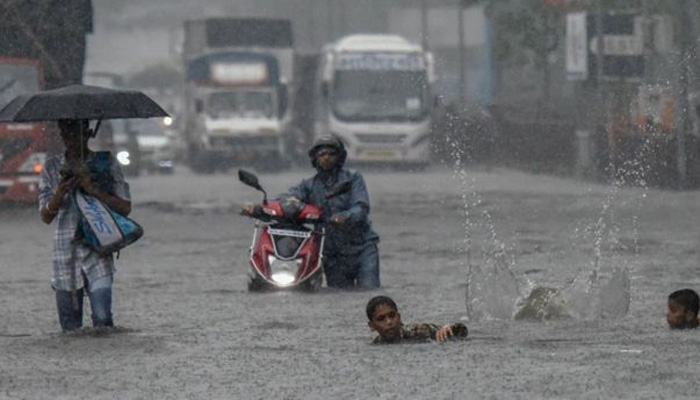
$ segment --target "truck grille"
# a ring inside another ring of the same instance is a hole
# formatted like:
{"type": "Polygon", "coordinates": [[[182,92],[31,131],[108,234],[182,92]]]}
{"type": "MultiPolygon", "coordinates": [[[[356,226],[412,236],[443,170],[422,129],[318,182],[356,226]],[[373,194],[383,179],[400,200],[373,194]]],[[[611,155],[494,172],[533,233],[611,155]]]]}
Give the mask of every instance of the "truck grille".
{"type": "Polygon", "coordinates": [[[385,144],[401,144],[406,139],[407,135],[405,134],[361,134],[357,133],[356,136],[358,140],[362,143],[385,144]]]}

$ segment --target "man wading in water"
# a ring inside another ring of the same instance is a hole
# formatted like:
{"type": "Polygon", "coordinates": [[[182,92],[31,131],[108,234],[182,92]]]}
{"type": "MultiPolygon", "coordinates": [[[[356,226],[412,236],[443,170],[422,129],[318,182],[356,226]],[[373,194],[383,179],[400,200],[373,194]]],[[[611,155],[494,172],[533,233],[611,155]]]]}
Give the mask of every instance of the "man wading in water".
{"type": "Polygon", "coordinates": [[[113,326],[112,310],[112,285],[115,268],[112,254],[101,256],[81,241],[77,232],[80,215],[73,203],[73,192],[79,189],[96,198],[113,210],[127,216],[131,210],[129,185],[125,181],[119,164],[109,152],[90,152],[87,143],[92,134],[88,120],[60,120],[58,124],[62,141],[65,146],[65,153],[48,160],[40,177],[38,198],[42,222],[49,224],[57,219],[56,232],[54,236],[53,265],[51,284],[56,293],[56,300],[60,325],[64,332],[82,328],[83,306],[83,295],[86,290],[91,305],[93,326],[113,326]]]}

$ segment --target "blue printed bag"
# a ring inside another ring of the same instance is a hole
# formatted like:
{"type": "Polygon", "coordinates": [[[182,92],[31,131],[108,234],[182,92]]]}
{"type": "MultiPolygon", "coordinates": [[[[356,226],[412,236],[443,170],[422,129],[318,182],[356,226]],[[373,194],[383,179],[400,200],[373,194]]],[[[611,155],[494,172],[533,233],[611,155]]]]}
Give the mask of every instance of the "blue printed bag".
{"type": "MultiPolygon", "coordinates": [[[[133,220],[112,210],[97,199],[80,190],[74,192],[73,201],[81,216],[76,234],[83,242],[101,255],[105,255],[116,252],[139,239],[144,233],[143,228],[133,220]]],[[[91,172],[91,176],[94,183],[103,190],[111,193],[114,180],[111,174],[111,157],[109,152],[95,152],[92,158],[85,163],[91,172]]]]}
{"type": "Polygon", "coordinates": [[[139,239],[144,233],[143,228],[135,221],[112,210],[97,199],[79,190],[73,196],[74,202],[82,217],[78,226],[84,243],[101,255],[106,255],[118,251],[139,239]]]}

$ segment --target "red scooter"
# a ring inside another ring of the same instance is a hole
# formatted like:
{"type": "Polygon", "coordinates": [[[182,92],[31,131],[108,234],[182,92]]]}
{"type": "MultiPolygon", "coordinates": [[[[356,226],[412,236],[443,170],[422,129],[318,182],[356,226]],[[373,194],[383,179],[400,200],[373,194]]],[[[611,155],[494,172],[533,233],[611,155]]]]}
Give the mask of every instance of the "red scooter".
{"type": "MultiPolygon", "coordinates": [[[[308,291],[316,291],[321,287],[323,278],[322,259],[324,240],[324,230],[321,224],[323,218],[321,205],[307,204],[294,197],[282,196],[276,200],[267,200],[267,194],[259,183],[256,174],[243,170],[238,170],[239,181],[262,192],[264,196],[262,203],[254,208],[252,213],[244,214],[256,219],[252,245],[250,249],[250,266],[248,288],[251,292],[273,289],[289,289],[296,288],[308,291]]],[[[348,181],[335,185],[326,195],[327,199],[337,196],[351,189],[352,183],[348,181]]]]}

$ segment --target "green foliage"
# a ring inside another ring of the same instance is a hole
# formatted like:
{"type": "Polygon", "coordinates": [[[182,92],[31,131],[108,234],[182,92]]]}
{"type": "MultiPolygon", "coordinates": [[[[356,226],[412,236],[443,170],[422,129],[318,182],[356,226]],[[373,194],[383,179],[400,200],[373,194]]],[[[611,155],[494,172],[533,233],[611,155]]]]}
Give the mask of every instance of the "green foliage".
{"type": "Polygon", "coordinates": [[[176,87],[181,84],[182,80],[183,80],[181,71],[177,68],[167,63],[161,63],[159,64],[151,65],[135,73],[128,78],[128,86],[136,88],[154,88],[160,90],[176,87]]]}
{"type": "Polygon", "coordinates": [[[507,65],[523,64],[529,61],[540,67],[546,60],[547,53],[555,47],[559,41],[563,39],[563,16],[564,10],[550,5],[541,0],[492,0],[487,2],[487,10],[494,24],[495,38],[495,53],[497,62],[507,65]]]}
{"type": "MultiPolygon", "coordinates": [[[[494,40],[496,60],[502,65],[516,65],[530,61],[540,68],[546,59],[547,50],[565,39],[565,14],[572,11],[583,11],[596,12],[599,5],[604,11],[612,10],[625,11],[637,10],[641,13],[644,6],[648,7],[648,13],[653,14],[664,14],[676,16],[686,11],[678,8],[684,8],[684,1],[654,0],[574,0],[568,1],[542,0],[482,0],[477,2],[486,5],[489,16],[494,25],[495,36],[494,40]]],[[[685,2],[694,2],[700,5],[700,0],[685,0],[685,2]]]]}

